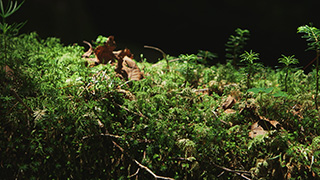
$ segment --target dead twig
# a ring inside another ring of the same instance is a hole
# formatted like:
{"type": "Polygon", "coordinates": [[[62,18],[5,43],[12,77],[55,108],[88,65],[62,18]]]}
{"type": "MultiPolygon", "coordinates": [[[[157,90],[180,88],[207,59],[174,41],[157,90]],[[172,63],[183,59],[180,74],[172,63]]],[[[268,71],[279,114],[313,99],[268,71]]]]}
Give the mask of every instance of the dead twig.
{"type": "MultiPolygon", "coordinates": [[[[245,175],[250,175],[250,172],[249,171],[239,170],[233,170],[223,166],[218,165],[213,162],[210,162],[210,163],[219,168],[225,170],[217,176],[219,177],[223,174],[224,174],[225,171],[234,173],[240,176],[245,179],[250,180],[252,180],[245,175]]],[[[185,158],[179,157],[177,158],[175,158],[173,159],[178,160],[191,162],[194,161],[189,159],[190,158],[185,158]]],[[[196,160],[196,161],[200,162],[197,160],[196,160]]]]}
{"type": "Polygon", "coordinates": [[[231,172],[236,174],[240,176],[245,179],[250,180],[251,180],[251,179],[244,175],[246,174],[250,175],[250,172],[241,170],[234,170],[218,165],[212,162],[211,162],[213,165],[224,170],[225,171],[231,172]]]}
{"type": "Polygon", "coordinates": [[[141,168],[144,169],[148,172],[156,179],[162,179],[169,180],[173,180],[175,179],[167,177],[161,176],[159,176],[154,173],[147,167],[143,165],[136,160],[134,158],[134,162],[141,168]]]}
{"type": "MultiPolygon", "coordinates": [[[[139,171],[140,168],[144,169],[149,173],[156,179],[162,179],[169,180],[173,180],[173,178],[166,177],[162,176],[159,176],[154,173],[147,167],[138,162],[136,159],[131,158],[131,156],[119,145],[115,141],[111,140],[115,147],[116,147],[121,151],[123,155],[127,156],[132,162],[134,162],[140,167],[134,175],[131,175],[132,177],[138,175],[139,171]]],[[[97,119],[97,122],[100,128],[104,133],[102,133],[102,135],[107,137],[114,138],[121,138],[121,136],[120,136],[109,134],[108,130],[106,129],[104,125],[101,121],[97,119]]],[[[89,137],[85,137],[83,138],[87,138],[89,137]]]]}
{"type": "MultiPolygon", "coordinates": [[[[172,62],[183,60],[185,59],[183,58],[174,58],[176,59],[172,59],[168,61],[169,63],[172,62]]],[[[161,63],[159,64],[153,64],[152,67],[153,67],[161,65],[161,63]]],[[[202,57],[197,57],[198,60],[203,59],[202,57]]]]}
{"type": "Polygon", "coordinates": [[[144,48],[146,48],[153,49],[158,51],[163,55],[163,59],[165,59],[167,64],[167,68],[168,72],[170,68],[169,65],[169,61],[168,61],[166,53],[163,53],[165,52],[160,49],[156,47],[150,46],[145,45],[144,48]]]}
{"type": "Polygon", "coordinates": [[[138,168],[136,172],[128,177],[131,178],[137,175],[138,175],[138,174],[140,170],[140,168],[138,168]]]}
{"type": "Polygon", "coordinates": [[[23,102],[23,101],[14,89],[10,88],[12,89],[10,89],[13,95],[16,99],[18,101],[27,109],[30,114],[33,114],[33,110],[23,102]]]}

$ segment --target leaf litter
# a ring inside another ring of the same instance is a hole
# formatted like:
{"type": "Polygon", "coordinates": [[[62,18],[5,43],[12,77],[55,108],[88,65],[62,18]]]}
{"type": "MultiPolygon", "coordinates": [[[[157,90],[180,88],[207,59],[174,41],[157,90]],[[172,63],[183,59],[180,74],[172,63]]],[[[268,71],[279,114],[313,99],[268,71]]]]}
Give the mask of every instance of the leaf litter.
{"type": "Polygon", "coordinates": [[[92,67],[101,64],[105,64],[109,63],[113,65],[117,64],[116,65],[115,71],[117,74],[117,76],[123,79],[128,80],[140,80],[144,78],[144,74],[139,68],[133,58],[134,57],[130,50],[126,48],[127,49],[116,51],[114,51],[116,47],[116,43],[114,39],[114,36],[109,36],[103,46],[100,45],[95,48],[93,48],[91,44],[89,42],[85,41],[83,42],[88,45],[89,45],[89,49],[81,56],[85,58],[89,66],[92,67]],[[93,54],[94,58],[90,56],[93,54]]]}

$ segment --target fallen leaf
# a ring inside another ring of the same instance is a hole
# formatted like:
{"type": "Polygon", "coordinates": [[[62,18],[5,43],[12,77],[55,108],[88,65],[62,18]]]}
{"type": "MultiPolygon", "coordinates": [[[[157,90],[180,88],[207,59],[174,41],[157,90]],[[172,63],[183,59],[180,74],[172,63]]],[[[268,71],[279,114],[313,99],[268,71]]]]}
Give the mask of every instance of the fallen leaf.
{"type": "Polygon", "coordinates": [[[110,62],[110,60],[112,64],[116,59],[117,61],[117,65],[115,69],[116,72],[119,77],[123,79],[138,80],[142,79],[144,77],[144,73],[140,70],[136,63],[133,59],[133,55],[130,50],[126,48],[127,49],[116,51],[113,50],[116,48],[116,44],[113,36],[109,36],[108,39],[103,46],[99,46],[94,49],[93,49],[91,44],[85,41],[83,42],[89,45],[89,50],[82,55],[83,58],[86,58],[87,62],[88,64],[89,62],[90,67],[100,64],[105,64],[110,62]],[[96,58],[90,58],[91,54],[94,53],[95,57],[96,58]]]}
{"type": "Polygon", "coordinates": [[[99,63],[104,64],[108,63],[109,61],[113,62],[115,58],[115,54],[114,56],[113,51],[116,47],[116,44],[113,36],[109,36],[107,41],[105,42],[104,46],[99,46],[94,49],[94,53],[96,57],[99,62],[99,63]]]}
{"type": "Polygon", "coordinates": [[[92,58],[90,58],[90,57],[94,51],[91,44],[89,42],[85,41],[82,41],[86,44],[90,46],[89,47],[88,51],[85,52],[82,56],[82,58],[85,58],[87,63],[86,66],[89,64],[90,68],[91,67],[98,65],[100,63],[98,59],[96,57],[92,58]]]}
{"type": "Polygon", "coordinates": [[[256,122],[251,125],[251,131],[249,133],[249,137],[253,138],[259,135],[263,135],[267,133],[271,130],[276,130],[282,127],[278,121],[270,120],[267,119],[263,117],[260,117],[260,120],[256,122]]]}
{"type": "Polygon", "coordinates": [[[254,129],[249,132],[249,137],[253,138],[259,135],[263,135],[267,134],[268,131],[262,130],[264,129],[256,128],[258,129],[254,129]]]}
{"type": "Polygon", "coordinates": [[[235,98],[233,98],[233,97],[229,95],[223,104],[221,105],[222,109],[227,110],[225,109],[230,109],[236,102],[235,98]]]}
{"type": "Polygon", "coordinates": [[[89,58],[92,53],[93,53],[93,49],[91,44],[89,42],[85,41],[82,41],[86,44],[90,46],[89,47],[88,51],[83,54],[82,57],[85,58],[89,58]]]}
{"type": "Polygon", "coordinates": [[[105,64],[109,62],[109,61],[114,62],[115,56],[112,51],[116,48],[116,44],[113,36],[109,36],[108,39],[103,46],[99,46],[94,49],[93,49],[91,44],[89,42],[85,41],[82,41],[86,44],[90,46],[89,47],[88,51],[83,54],[82,57],[85,58],[86,58],[87,62],[92,66],[100,64],[105,64]],[[95,56],[95,58],[90,58],[90,57],[93,52],[95,56]]]}
{"type": "Polygon", "coordinates": [[[227,109],[223,112],[227,114],[233,114],[237,112],[233,109],[227,109]]]}
{"type": "Polygon", "coordinates": [[[125,79],[135,80],[139,80],[143,78],[143,72],[141,72],[139,68],[136,64],[135,61],[130,58],[131,57],[133,57],[129,49],[124,49],[126,50],[123,50],[119,53],[118,54],[117,58],[118,62],[117,64],[116,71],[119,75],[125,79]]]}
{"type": "Polygon", "coordinates": [[[13,78],[14,76],[14,71],[7,65],[6,64],[3,68],[4,72],[5,70],[5,75],[9,78],[13,78]]]}

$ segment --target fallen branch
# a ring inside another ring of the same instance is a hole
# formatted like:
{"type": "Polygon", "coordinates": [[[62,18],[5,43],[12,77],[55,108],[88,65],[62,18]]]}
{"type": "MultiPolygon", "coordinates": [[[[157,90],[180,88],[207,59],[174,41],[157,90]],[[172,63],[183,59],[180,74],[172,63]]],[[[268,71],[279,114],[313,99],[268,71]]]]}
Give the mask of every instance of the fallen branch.
{"type": "Polygon", "coordinates": [[[148,167],[144,166],[136,160],[134,158],[134,162],[141,168],[144,169],[148,172],[156,179],[162,179],[169,180],[173,180],[175,179],[167,177],[161,176],[159,176],[152,172],[148,167]]]}

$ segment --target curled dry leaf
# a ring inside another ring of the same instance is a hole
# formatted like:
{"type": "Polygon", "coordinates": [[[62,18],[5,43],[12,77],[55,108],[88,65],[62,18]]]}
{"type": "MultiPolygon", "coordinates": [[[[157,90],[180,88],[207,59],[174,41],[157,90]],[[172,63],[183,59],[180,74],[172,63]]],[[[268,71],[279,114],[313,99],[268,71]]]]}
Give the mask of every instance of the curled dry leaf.
{"type": "Polygon", "coordinates": [[[89,63],[90,67],[100,64],[105,64],[110,62],[113,63],[116,59],[117,61],[117,65],[115,71],[117,72],[118,76],[124,79],[129,80],[127,79],[134,80],[139,80],[143,78],[144,74],[140,70],[133,59],[133,55],[128,48],[124,49],[125,50],[114,51],[115,47],[116,49],[116,44],[113,36],[109,36],[108,39],[103,46],[99,46],[94,49],[93,49],[91,44],[85,41],[83,42],[89,45],[89,50],[82,55],[83,58],[86,58],[87,62],[89,63]],[[90,58],[90,56],[93,52],[95,56],[95,58],[90,58]]]}
{"type": "Polygon", "coordinates": [[[136,100],[135,99],[134,93],[133,95],[130,91],[122,89],[118,89],[116,90],[120,93],[123,93],[124,94],[126,99],[132,100],[136,100]]]}
{"type": "Polygon", "coordinates": [[[116,42],[115,44],[114,38],[113,36],[109,36],[107,41],[105,42],[104,46],[98,46],[98,47],[94,49],[94,53],[99,62],[99,63],[104,64],[108,63],[109,61],[114,62],[115,56],[113,53],[113,51],[116,47],[116,42]]]}
{"type": "Polygon", "coordinates": [[[112,51],[116,48],[116,44],[113,36],[109,36],[107,41],[105,42],[103,46],[99,46],[94,49],[93,49],[91,44],[89,42],[85,41],[82,41],[86,44],[89,45],[89,50],[82,55],[83,58],[87,58],[86,59],[91,66],[97,65],[100,64],[105,64],[109,62],[109,61],[114,62],[115,56],[112,51]],[[90,56],[93,52],[95,56],[95,58],[90,58],[90,56]]]}
{"type": "Polygon", "coordinates": [[[222,109],[227,110],[225,109],[230,109],[236,102],[235,98],[233,98],[233,97],[229,95],[223,104],[221,105],[222,109]]]}
{"type": "Polygon", "coordinates": [[[118,61],[116,69],[116,71],[120,77],[124,78],[125,79],[135,80],[139,80],[143,78],[143,72],[140,71],[140,70],[133,59],[132,60],[133,55],[131,53],[129,49],[125,49],[118,52],[117,51],[118,55],[116,56],[118,61]]]}
{"type": "Polygon", "coordinates": [[[233,109],[226,109],[224,112],[224,113],[229,114],[235,114],[237,112],[233,109]]]}
{"type": "Polygon", "coordinates": [[[14,76],[14,71],[7,65],[6,64],[3,68],[4,72],[5,70],[5,75],[9,78],[13,78],[14,76]]]}
{"type": "Polygon", "coordinates": [[[258,127],[254,129],[252,129],[249,133],[249,137],[252,138],[253,138],[259,135],[264,135],[269,131],[265,131],[262,127],[258,127]]]}
{"type": "Polygon", "coordinates": [[[267,133],[271,130],[276,130],[282,127],[278,121],[270,120],[267,119],[263,117],[261,117],[260,120],[251,125],[251,131],[249,133],[249,137],[253,138],[259,135],[263,135],[267,133]]]}

